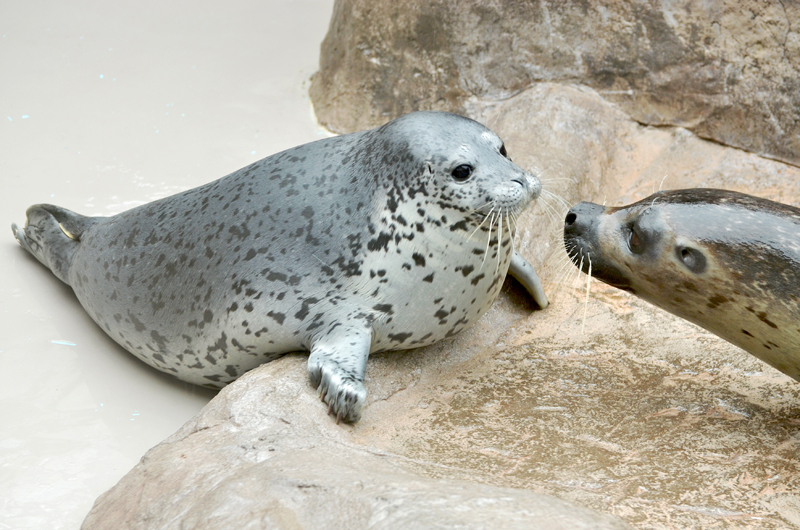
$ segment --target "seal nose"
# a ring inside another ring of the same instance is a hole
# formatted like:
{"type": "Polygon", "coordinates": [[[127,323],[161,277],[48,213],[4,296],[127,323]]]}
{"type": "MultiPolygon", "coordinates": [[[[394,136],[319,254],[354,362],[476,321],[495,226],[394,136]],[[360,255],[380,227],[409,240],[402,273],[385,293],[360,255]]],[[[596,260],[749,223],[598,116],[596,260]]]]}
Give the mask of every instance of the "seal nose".
{"type": "Polygon", "coordinates": [[[598,220],[598,216],[605,211],[605,207],[594,203],[586,202],[581,202],[570,210],[565,217],[564,236],[579,236],[585,234],[591,230],[598,220]]]}
{"type": "Polygon", "coordinates": [[[527,183],[527,189],[531,196],[531,199],[537,199],[541,193],[542,187],[541,183],[538,177],[531,173],[524,170],[523,176],[527,183]]]}

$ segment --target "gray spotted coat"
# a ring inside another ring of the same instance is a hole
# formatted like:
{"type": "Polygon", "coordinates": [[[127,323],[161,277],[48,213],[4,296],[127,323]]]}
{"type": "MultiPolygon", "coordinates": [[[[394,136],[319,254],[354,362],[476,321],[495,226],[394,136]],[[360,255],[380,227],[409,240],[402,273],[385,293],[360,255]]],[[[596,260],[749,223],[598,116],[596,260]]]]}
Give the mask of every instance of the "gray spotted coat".
{"type": "Polygon", "coordinates": [[[447,113],[421,112],[404,116],[376,129],[317,141],[267,157],[214,182],[108,217],[85,217],[53,205],[31,206],[25,228],[12,227],[19,242],[73,289],[88,314],[119,344],[149,365],[191,383],[220,388],[256,366],[291,351],[310,350],[309,376],[336,418],[352,422],[359,420],[366,394],[363,382],[368,353],[425,346],[455,335],[475,322],[496,299],[509,267],[542,307],[547,303],[532,267],[511,248],[514,217],[541,191],[538,179],[511,162],[499,137],[475,121],[447,113]]]}

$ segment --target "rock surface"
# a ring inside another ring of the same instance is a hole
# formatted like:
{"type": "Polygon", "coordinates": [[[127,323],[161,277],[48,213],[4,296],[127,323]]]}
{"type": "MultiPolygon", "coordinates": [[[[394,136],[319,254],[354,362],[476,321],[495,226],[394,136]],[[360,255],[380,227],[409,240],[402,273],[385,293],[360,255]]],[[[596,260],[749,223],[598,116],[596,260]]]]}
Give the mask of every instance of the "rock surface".
{"type": "Polygon", "coordinates": [[[305,381],[305,356],[292,356],[254,370],[221,392],[204,411],[173,436],[147,453],[138,466],[100,499],[84,523],[83,529],[128,528],[132,529],[357,528],[388,529],[468,528],[553,529],[623,529],[629,526],[613,518],[546,495],[464,481],[430,478],[437,465],[392,454],[365,444],[356,428],[334,425],[305,381]]]}
{"type": "Polygon", "coordinates": [[[800,3],[754,0],[648,2],[591,0],[579,2],[552,0],[533,2],[422,0],[399,2],[337,1],[328,34],[322,46],[321,67],[310,89],[321,121],[334,131],[345,132],[373,127],[395,116],[417,109],[447,110],[463,114],[470,98],[499,101],[511,97],[541,81],[584,84],[595,89],[642,124],[681,126],[714,141],[800,165],[800,3]]]}

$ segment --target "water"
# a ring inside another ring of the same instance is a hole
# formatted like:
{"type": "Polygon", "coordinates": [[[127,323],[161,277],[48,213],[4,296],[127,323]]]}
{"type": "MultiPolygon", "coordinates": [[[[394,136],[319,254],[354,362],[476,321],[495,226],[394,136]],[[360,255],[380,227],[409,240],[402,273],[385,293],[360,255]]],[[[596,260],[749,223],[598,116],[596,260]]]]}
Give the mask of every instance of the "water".
{"type": "Polygon", "coordinates": [[[3,5],[0,20],[0,179],[0,209],[6,233],[0,240],[0,368],[4,377],[0,392],[0,528],[77,528],[97,496],[117,482],[147,450],[177,430],[213,397],[213,392],[189,386],[149,368],[111,341],[86,315],[70,290],[18,246],[8,227],[12,221],[23,225],[27,206],[47,201],[89,215],[106,215],[211,181],[269,154],[326,136],[315,124],[307,94],[308,78],[317,69],[319,50],[332,10],[332,0],[199,2],[142,0],[102,3],[79,0],[68,2],[34,0],[3,5]]]}

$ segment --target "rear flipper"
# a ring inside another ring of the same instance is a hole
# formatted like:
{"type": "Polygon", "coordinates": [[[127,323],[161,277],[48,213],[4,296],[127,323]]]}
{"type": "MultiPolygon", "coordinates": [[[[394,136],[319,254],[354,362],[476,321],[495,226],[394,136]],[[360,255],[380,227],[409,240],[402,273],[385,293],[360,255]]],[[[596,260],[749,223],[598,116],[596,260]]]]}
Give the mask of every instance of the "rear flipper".
{"type": "Polygon", "coordinates": [[[11,224],[14,235],[21,245],[54,273],[56,277],[68,284],[68,274],[73,255],[79,247],[81,237],[87,229],[102,219],[83,216],[60,207],[44,204],[38,204],[30,207],[27,211],[27,219],[25,227],[21,229],[15,224],[11,224]]]}

